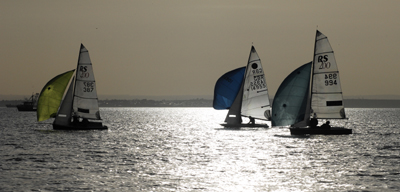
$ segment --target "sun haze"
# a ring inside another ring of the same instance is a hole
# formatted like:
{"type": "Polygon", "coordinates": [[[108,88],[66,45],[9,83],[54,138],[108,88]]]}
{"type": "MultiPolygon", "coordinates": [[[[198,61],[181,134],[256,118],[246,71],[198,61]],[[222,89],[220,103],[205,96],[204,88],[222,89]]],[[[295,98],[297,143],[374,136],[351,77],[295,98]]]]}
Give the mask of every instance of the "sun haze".
{"type": "Polygon", "coordinates": [[[28,1],[0,1],[0,22],[1,26],[0,45],[0,85],[1,95],[29,95],[33,92],[39,92],[48,80],[57,75],[76,67],[80,43],[84,44],[89,51],[96,77],[98,94],[102,100],[102,95],[159,96],[183,95],[188,96],[212,96],[216,80],[227,71],[246,65],[251,46],[254,45],[260,57],[265,73],[270,95],[274,95],[283,79],[296,68],[312,60],[315,32],[318,29],[328,37],[334,51],[340,72],[344,97],[378,95],[400,95],[398,84],[400,67],[396,59],[400,48],[399,38],[400,30],[399,11],[400,1],[234,1],[230,0],[214,1],[28,1]]]}

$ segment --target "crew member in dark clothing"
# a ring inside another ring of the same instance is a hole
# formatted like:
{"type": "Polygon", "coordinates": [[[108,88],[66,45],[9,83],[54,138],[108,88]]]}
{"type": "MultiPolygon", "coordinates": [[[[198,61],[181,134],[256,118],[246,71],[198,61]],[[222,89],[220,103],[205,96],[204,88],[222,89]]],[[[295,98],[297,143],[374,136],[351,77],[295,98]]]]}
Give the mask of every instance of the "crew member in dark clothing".
{"type": "Polygon", "coordinates": [[[249,115],[250,122],[248,123],[254,125],[255,123],[255,119],[250,116],[249,115]]]}
{"type": "Polygon", "coordinates": [[[330,123],[330,121],[328,121],[320,127],[323,129],[330,129],[331,128],[330,123]]]}
{"type": "Polygon", "coordinates": [[[317,128],[318,122],[319,121],[315,118],[311,118],[310,123],[310,128],[317,128]]]}

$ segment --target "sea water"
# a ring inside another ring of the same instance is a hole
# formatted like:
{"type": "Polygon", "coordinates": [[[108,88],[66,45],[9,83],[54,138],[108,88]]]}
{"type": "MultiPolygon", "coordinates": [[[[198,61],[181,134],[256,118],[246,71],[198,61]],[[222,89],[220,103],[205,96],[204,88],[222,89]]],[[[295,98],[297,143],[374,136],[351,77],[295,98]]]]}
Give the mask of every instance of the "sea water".
{"type": "Polygon", "coordinates": [[[400,185],[400,118],[400,109],[345,109],[349,120],[332,120],[331,124],[353,129],[353,135],[326,136],[322,135],[308,136],[291,136],[288,128],[244,128],[236,130],[222,128],[219,124],[223,122],[227,111],[218,111],[211,108],[101,108],[101,115],[109,130],[75,131],[61,131],[52,129],[52,119],[41,123],[36,123],[36,114],[32,112],[20,112],[11,108],[0,108],[0,191],[400,191],[400,185]]]}

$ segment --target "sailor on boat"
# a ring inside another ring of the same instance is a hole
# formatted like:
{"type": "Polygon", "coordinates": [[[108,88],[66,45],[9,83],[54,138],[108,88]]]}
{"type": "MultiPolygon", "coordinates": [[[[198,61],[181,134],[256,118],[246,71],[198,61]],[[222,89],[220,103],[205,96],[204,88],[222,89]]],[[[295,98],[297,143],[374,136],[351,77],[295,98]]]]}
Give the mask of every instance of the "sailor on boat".
{"type": "Polygon", "coordinates": [[[249,116],[249,121],[250,119],[249,124],[254,125],[255,123],[255,119],[253,117],[249,116]]]}
{"type": "Polygon", "coordinates": [[[311,118],[310,121],[310,128],[318,128],[318,125],[317,127],[318,123],[318,119],[314,118],[311,118]]]}
{"type": "Polygon", "coordinates": [[[327,121],[325,124],[321,125],[321,129],[328,129],[329,130],[331,128],[330,123],[330,121],[327,121]]]}

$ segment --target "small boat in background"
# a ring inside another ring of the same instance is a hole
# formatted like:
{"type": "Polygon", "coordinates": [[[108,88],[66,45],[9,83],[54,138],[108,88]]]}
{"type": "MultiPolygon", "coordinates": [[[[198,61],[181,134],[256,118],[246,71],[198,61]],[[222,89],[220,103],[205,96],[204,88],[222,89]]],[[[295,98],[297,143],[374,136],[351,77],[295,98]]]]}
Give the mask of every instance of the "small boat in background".
{"type": "MultiPolygon", "coordinates": [[[[19,112],[20,111],[25,111],[23,112],[30,111],[36,111],[37,109],[37,99],[39,95],[39,93],[35,93],[37,94],[32,94],[30,98],[25,100],[22,104],[16,105],[16,106],[19,112]]],[[[7,107],[9,107],[8,104],[7,107]]]]}

